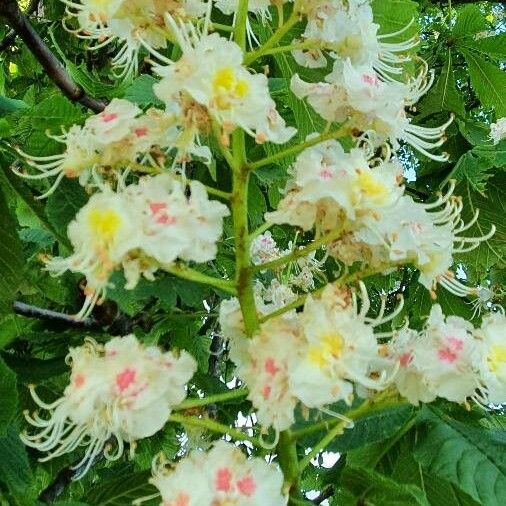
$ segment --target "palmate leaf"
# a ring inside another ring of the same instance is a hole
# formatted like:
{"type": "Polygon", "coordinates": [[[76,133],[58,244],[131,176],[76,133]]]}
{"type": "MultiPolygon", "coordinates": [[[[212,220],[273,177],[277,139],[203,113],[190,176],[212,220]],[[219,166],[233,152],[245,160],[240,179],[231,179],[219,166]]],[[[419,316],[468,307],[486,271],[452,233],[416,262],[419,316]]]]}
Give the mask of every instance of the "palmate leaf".
{"type": "Polygon", "coordinates": [[[16,375],[8,368],[4,361],[0,358],[0,427],[0,436],[4,435],[10,423],[16,414],[18,406],[17,381],[16,375]]]}
{"type": "MultiPolygon", "coordinates": [[[[411,0],[373,0],[372,5],[374,16],[374,21],[380,25],[380,33],[391,33],[402,29],[409,23],[416,18],[418,6],[416,1],[411,0]]],[[[412,29],[399,35],[400,40],[404,40],[416,32],[416,24],[412,29]]]]}
{"type": "Polygon", "coordinates": [[[460,46],[472,51],[479,53],[482,56],[500,60],[504,60],[506,57],[506,33],[501,33],[493,36],[469,40],[469,39],[458,43],[458,47],[460,46]]]}
{"type": "Polygon", "coordinates": [[[506,116],[506,96],[504,92],[506,88],[506,73],[474,52],[467,50],[462,51],[468,65],[471,82],[473,88],[484,106],[494,108],[498,117],[506,116]]]}
{"type": "Polygon", "coordinates": [[[444,111],[452,112],[461,116],[465,116],[465,111],[464,102],[462,96],[457,90],[453,67],[453,57],[451,51],[448,50],[446,60],[440,75],[437,81],[425,98],[419,103],[419,108],[424,116],[437,112],[444,111]]]}
{"type": "Polygon", "coordinates": [[[421,431],[415,451],[414,457],[428,473],[449,481],[458,487],[484,506],[503,506],[506,495],[506,436],[504,431],[488,430],[466,425],[451,418],[435,407],[425,407],[424,415],[425,425],[421,431]]]}

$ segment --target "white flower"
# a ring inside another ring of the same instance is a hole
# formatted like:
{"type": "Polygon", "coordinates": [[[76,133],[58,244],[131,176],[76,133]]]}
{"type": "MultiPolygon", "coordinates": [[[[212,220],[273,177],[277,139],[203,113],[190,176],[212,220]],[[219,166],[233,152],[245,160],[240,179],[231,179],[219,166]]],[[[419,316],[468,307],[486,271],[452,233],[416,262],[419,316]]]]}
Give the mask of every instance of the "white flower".
{"type": "Polygon", "coordinates": [[[217,242],[222,235],[223,217],[230,213],[224,204],[209,200],[205,188],[200,182],[194,181],[189,184],[190,195],[186,196],[186,186],[167,173],[151,177],[146,177],[116,193],[105,186],[102,192],[93,194],[68,227],[68,235],[75,252],[69,258],[54,258],[47,263],[47,269],[59,276],[67,270],[83,273],[87,277],[86,302],[77,316],[81,318],[87,316],[106,291],[111,273],[123,264],[127,281],[126,289],[135,288],[141,274],[150,280],[158,268],[168,267],[178,259],[187,261],[206,262],[215,258],[217,250],[217,242]]]}
{"type": "Polygon", "coordinates": [[[494,314],[490,314],[484,317],[481,327],[474,332],[481,345],[481,360],[479,366],[481,380],[485,397],[487,402],[497,404],[504,404],[506,401],[506,316],[501,312],[494,314]]]}
{"type": "Polygon", "coordinates": [[[149,480],[160,492],[163,506],[226,506],[230,505],[245,506],[282,506],[287,504],[287,497],[282,494],[283,476],[277,467],[266,463],[264,459],[256,457],[248,459],[244,456],[240,449],[231,444],[220,440],[216,442],[211,450],[206,453],[196,450],[172,467],[165,466],[165,462],[155,462],[153,466],[153,477],[149,480]]]}
{"type": "Polygon", "coordinates": [[[281,253],[270,231],[268,231],[256,237],[251,241],[250,250],[251,259],[254,264],[257,265],[271,261],[281,256],[281,253]]]}
{"type": "Polygon", "coordinates": [[[506,138],[506,117],[502,117],[497,120],[496,123],[492,123],[490,126],[490,139],[492,139],[494,144],[495,145],[499,144],[500,141],[506,138]]]}
{"type": "Polygon", "coordinates": [[[37,412],[31,416],[25,412],[26,421],[41,430],[34,435],[22,434],[21,438],[25,444],[49,454],[40,460],[44,461],[75,450],[79,445],[86,445],[87,449],[83,458],[74,468],[85,467],[80,476],[85,474],[93,463],[95,458],[103,452],[108,460],[117,460],[123,453],[124,442],[132,443],[139,439],[151,436],[160,430],[166,423],[173,407],[181,403],[187,395],[185,386],[196,370],[196,361],[185,351],[177,355],[172,352],[163,353],[158,347],[144,347],[133,334],[122,338],[112,338],[104,347],[89,339],[81,348],[71,348],[68,357],[72,368],[70,383],[66,388],[62,397],[50,404],[44,403],[36,394],[34,388],[30,388],[33,399],[39,407],[49,411],[50,418],[41,417],[37,412]],[[112,438],[117,442],[116,454],[110,454],[112,438]]]}
{"type": "MultiPolygon", "coordinates": [[[[182,51],[182,57],[175,62],[158,55],[163,64],[155,64],[155,70],[162,78],[154,87],[155,94],[167,104],[188,102],[189,98],[202,106],[209,116],[221,125],[225,140],[235,127],[240,127],[259,142],[271,141],[283,144],[295,134],[295,128],[286,127],[283,120],[276,111],[274,102],[270,96],[266,76],[262,74],[252,74],[242,65],[243,53],[238,45],[216,34],[198,36],[195,32],[183,26],[178,27],[173,21],[172,26],[177,35],[182,51]]],[[[195,118],[194,130],[199,131],[198,118],[195,118]]]]}
{"type": "Polygon", "coordinates": [[[119,42],[119,49],[112,61],[112,65],[117,72],[117,77],[122,78],[138,71],[138,54],[143,45],[154,50],[166,47],[169,32],[166,28],[164,18],[167,13],[181,20],[191,20],[203,17],[207,11],[207,3],[202,0],[162,1],[158,0],[114,0],[105,2],[101,0],[82,0],[80,4],[70,0],[61,0],[67,5],[66,12],[69,17],[76,17],[79,24],[79,29],[73,30],[64,25],[66,29],[80,38],[97,42],[88,49],[98,49],[115,42],[119,42]]]}
{"type": "Polygon", "coordinates": [[[43,157],[32,156],[19,151],[30,166],[35,168],[41,173],[36,175],[17,173],[22,177],[30,179],[41,179],[53,176],[58,176],[49,190],[39,198],[44,198],[53,192],[63,177],[78,178],[81,185],[87,185],[92,175],[95,182],[101,180],[101,173],[118,177],[121,169],[126,169],[145,159],[154,145],[168,149],[176,145],[178,133],[176,126],[176,119],[174,115],[154,108],[148,110],[145,114],[133,103],[122,99],[113,99],[103,112],[88,118],[83,126],[75,125],[61,135],[48,135],[53,139],[67,146],[63,154],[43,157]]]}
{"type": "Polygon", "coordinates": [[[371,168],[365,150],[355,148],[346,154],[338,141],[330,140],[305,150],[298,156],[291,170],[293,178],[288,184],[286,195],[279,203],[277,211],[266,214],[266,220],[278,224],[287,223],[308,230],[316,225],[317,229],[327,231],[337,228],[348,220],[354,221],[369,213],[374,214],[378,209],[391,207],[400,197],[403,191],[399,184],[402,180],[400,165],[393,163],[381,163],[379,167],[371,168]]]}
{"type": "Polygon", "coordinates": [[[473,334],[473,326],[463,318],[451,316],[445,318],[439,305],[434,305],[423,331],[419,334],[408,329],[402,331],[395,337],[391,348],[400,365],[400,369],[394,380],[401,394],[414,404],[431,401],[438,397],[442,397],[454,402],[463,402],[474,394],[479,385],[477,370],[479,355],[479,348],[473,334]]]}
{"type": "MultiPolygon", "coordinates": [[[[350,294],[329,284],[324,290],[319,300],[309,296],[300,317],[300,325],[308,346],[293,366],[290,385],[293,392],[307,407],[320,407],[342,400],[350,404],[353,398],[354,383],[377,390],[386,387],[383,376],[375,381],[369,377],[370,367],[378,355],[378,344],[373,332],[374,325],[379,325],[384,320],[372,321],[365,316],[369,308],[368,298],[364,298],[361,310],[357,309],[356,300],[350,298],[350,294]]],[[[365,288],[361,285],[363,297],[368,297],[365,288]]]]}
{"type": "Polygon", "coordinates": [[[300,334],[300,327],[297,318],[274,318],[262,325],[260,330],[252,339],[248,340],[248,354],[238,368],[238,376],[247,383],[249,391],[248,397],[252,402],[256,410],[259,423],[265,427],[272,427],[278,431],[287,430],[294,422],[294,411],[297,399],[290,385],[290,378],[295,363],[299,356],[301,348],[305,347],[304,341],[300,334]]]}

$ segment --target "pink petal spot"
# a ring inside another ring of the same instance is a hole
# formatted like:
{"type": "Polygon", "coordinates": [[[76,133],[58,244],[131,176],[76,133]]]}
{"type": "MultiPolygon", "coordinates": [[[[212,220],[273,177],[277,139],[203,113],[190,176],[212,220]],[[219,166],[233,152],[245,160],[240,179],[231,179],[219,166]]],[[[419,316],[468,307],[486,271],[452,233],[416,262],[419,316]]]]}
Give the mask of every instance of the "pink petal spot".
{"type": "Polygon", "coordinates": [[[405,352],[407,353],[403,353],[399,358],[400,365],[403,367],[407,367],[409,365],[413,358],[411,352],[405,352]]]}
{"type": "Polygon", "coordinates": [[[177,219],[176,217],[165,214],[160,216],[156,219],[156,223],[164,225],[173,225],[177,223],[177,219]]]}
{"type": "Polygon", "coordinates": [[[168,207],[166,203],[160,202],[151,202],[150,205],[150,210],[152,214],[155,219],[156,223],[164,225],[173,225],[177,222],[177,218],[173,216],[168,215],[166,212],[167,207],[168,207]]]}
{"type": "Polygon", "coordinates": [[[222,468],[217,471],[215,481],[216,491],[228,492],[230,490],[231,486],[232,475],[231,471],[227,468],[222,468]]]}
{"type": "Polygon", "coordinates": [[[319,172],[319,178],[322,180],[329,180],[333,178],[333,172],[328,169],[324,169],[319,172]]]}
{"type": "Polygon", "coordinates": [[[118,118],[118,114],[114,113],[106,113],[102,114],[102,120],[104,123],[108,123],[113,121],[117,119],[118,118]]]}
{"type": "Polygon", "coordinates": [[[378,84],[378,79],[376,75],[364,74],[362,76],[362,81],[366,84],[373,86],[377,86],[378,84]]]}
{"type": "Polygon", "coordinates": [[[446,347],[447,348],[440,349],[438,352],[438,356],[441,361],[449,363],[452,363],[456,361],[458,357],[458,355],[453,351],[450,348],[446,347]]]}
{"type": "Polygon", "coordinates": [[[85,382],[86,379],[84,375],[82,374],[77,374],[74,379],[74,386],[77,388],[81,387],[85,382]]]}
{"type": "Polygon", "coordinates": [[[464,344],[462,339],[455,337],[451,336],[447,338],[447,343],[448,341],[449,348],[456,352],[461,351],[462,351],[464,344]]]}
{"type": "Polygon", "coordinates": [[[247,476],[237,481],[237,486],[240,492],[244,495],[249,497],[253,495],[255,492],[256,488],[256,484],[254,480],[251,476],[247,476]]]}
{"type": "Polygon", "coordinates": [[[265,362],[264,366],[267,373],[273,376],[275,376],[280,370],[281,369],[276,366],[276,361],[272,358],[268,358],[265,362]]]}
{"type": "Polygon", "coordinates": [[[135,382],[136,373],[135,369],[127,368],[120,373],[116,375],[116,384],[121,393],[126,389],[133,383],[135,382]]]}
{"type": "Polygon", "coordinates": [[[155,215],[161,212],[161,211],[165,211],[167,207],[167,204],[162,202],[153,202],[151,203],[150,204],[150,210],[153,215],[155,215]]]}
{"type": "Polygon", "coordinates": [[[148,129],[147,127],[142,127],[134,129],[134,132],[137,137],[143,137],[147,135],[149,130],[148,129]]]}
{"type": "Polygon", "coordinates": [[[168,503],[163,502],[164,506],[189,506],[190,504],[190,496],[185,492],[179,492],[174,501],[175,502],[166,502],[168,503]]]}
{"type": "Polygon", "coordinates": [[[264,400],[268,400],[270,396],[272,391],[272,387],[269,385],[265,385],[262,390],[262,398],[263,396],[264,400]]]}

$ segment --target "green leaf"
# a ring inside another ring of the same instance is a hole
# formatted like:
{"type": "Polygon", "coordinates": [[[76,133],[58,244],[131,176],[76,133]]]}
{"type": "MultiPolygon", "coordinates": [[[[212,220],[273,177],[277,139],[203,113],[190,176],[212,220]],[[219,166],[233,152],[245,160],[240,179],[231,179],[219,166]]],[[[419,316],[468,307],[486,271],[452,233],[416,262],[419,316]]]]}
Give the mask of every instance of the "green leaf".
{"type": "Polygon", "coordinates": [[[477,52],[484,56],[495,59],[500,60],[506,59],[506,33],[502,33],[500,34],[489,37],[474,39],[471,41],[466,41],[465,47],[469,49],[477,52]]]}
{"type": "Polygon", "coordinates": [[[69,126],[84,119],[84,115],[81,107],[77,106],[65,97],[60,94],[55,94],[45,99],[30,109],[29,113],[34,127],[45,132],[48,128],[54,133],[61,133],[61,127],[69,126]]]}
{"type": "Polygon", "coordinates": [[[434,407],[426,407],[424,415],[425,426],[420,435],[414,454],[415,458],[428,473],[449,481],[471,496],[471,497],[485,506],[503,506],[506,495],[506,434],[502,431],[485,430],[466,425],[451,418],[434,407]]]}
{"type": "Polygon", "coordinates": [[[126,89],[124,98],[141,106],[146,106],[150,105],[159,106],[163,106],[163,103],[156,96],[153,90],[153,86],[157,81],[153,76],[143,74],[136,78],[130,86],[126,89]]]}
{"type": "MultiPolygon", "coordinates": [[[[413,19],[417,17],[417,11],[418,7],[417,2],[410,0],[373,0],[372,5],[374,16],[374,21],[380,25],[380,33],[389,33],[400,30],[406,26],[413,19]]],[[[412,29],[403,33],[399,36],[401,41],[410,37],[417,30],[414,26],[412,29]]]]}
{"type": "Polygon", "coordinates": [[[456,84],[452,62],[452,54],[450,49],[447,54],[447,58],[440,75],[436,83],[426,97],[420,102],[419,106],[420,110],[425,116],[436,112],[444,111],[453,112],[458,115],[465,116],[465,109],[462,94],[457,91],[456,84]]]}
{"type": "Polygon", "coordinates": [[[0,438],[0,481],[4,483],[11,494],[15,496],[22,496],[27,494],[30,489],[29,485],[33,479],[27,455],[26,449],[19,437],[17,427],[11,426],[3,437],[0,438]]]}
{"type": "Polygon", "coordinates": [[[7,367],[4,361],[0,358],[0,427],[0,437],[6,432],[8,426],[16,414],[18,404],[17,381],[16,375],[7,367]]]}
{"type": "Polygon", "coordinates": [[[473,4],[469,4],[459,9],[457,19],[452,31],[452,35],[457,38],[464,38],[471,37],[473,34],[487,30],[488,26],[487,22],[478,6],[473,4]]]}
{"type": "MultiPolygon", "coordinates": [[[[148,471],[144,471],[113,479],[109,479],[94,487],[83,499],[92,506],[123,506],[131,504],[133,500],[152,495],[157,492],[156,488],[147,482],[152,473],[148,471]]],[[[142,504],[147,506],[161,503],[159,499],[157,501],[143,502],[142,504]]]]}
{"type": "Polygon", "coordinates": [[[506,116],[506,96],[504,92],[506,88],[506,73],[493,64],[472,52],[465,50],[463,53],[468,65],[472,86],[484,106],[494,108],[498,117],[506,116]]]}
{"type": "Polygon", "coordinates": [[[506,203],[503,198],[506,181],[506,174],[502,173],[497,174],[494,178],[489,180],[485,196],[473,191],[471,185],[467,182],[457,187],[456,194],[462,196],[464,205],[462,217],[465,222],[469,221],[479,208],[480,214],[476,225],[466,232],[466,236],[481,236],[489,232],[492,226],[496,226],[496,233],[490,240],[481,243],[477,249],[467,253],[455,255],[455,262],[462,262],[474,282],[478,281],[487,276],[488,269],[494,265],[503,268],[506,260],[506,223],[504,219],[506,212],[506,203]]]}
{"type": "Polygon", "coordinates": [[[25,109],[29,107],[24,101],[10,98],[4,96],[0,96],[0,115],[4,115],[21,109],[25,109]]]}
{"type": "MultiPolygon", "coordinates": [[[[22,280],[23,261],[22,248],[16,233],[16,223],[10,212],[4,194],[0,188],[0,235],[1,239],[0,244],[0,314],[10,312],[10,307],[22,280]]],[[[2,338],[0,333],[0,348],[2,345],[2,338]]]]}
{"type": "Polygon", "coordinates": [[[461,156],[452,172],[452,176],[459,181],[466,179],[475,192],[483,193],[485,189],[487,181],[492,175],[489,171],[493,166],[489,158],[477,156],[473,150],[472,150],[461,156]]]}
{"type": "Polygon", "coordinates": [[[46,210],[47,216],[51,224],[58,230],[59,234],[66,236],[67,227],[74,218],[79,210],[87,203],[88,197],[86,193],[76,180],[64,178],[54,192],[48,197],[47,201],[46,210]]]}
{"type": "Polygon", "coordinates": [[[429,506],[429,503],[422,489],[414,485],[402,484],[374,470],[359,467],[347,466],[342,470],[341,481],[341,486],[353,492],[356,497],[361,499],[357,504],[366,504],[386,506],[404,506],[408,505],[429,506]]]}

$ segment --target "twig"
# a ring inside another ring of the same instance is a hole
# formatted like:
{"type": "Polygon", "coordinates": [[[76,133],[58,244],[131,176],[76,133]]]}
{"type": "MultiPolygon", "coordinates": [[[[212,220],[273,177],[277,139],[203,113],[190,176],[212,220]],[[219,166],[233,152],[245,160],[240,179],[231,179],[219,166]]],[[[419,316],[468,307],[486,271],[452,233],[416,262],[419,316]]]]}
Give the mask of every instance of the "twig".
{"type": "Polygon", "coordinates": [[[334,493],[334,489],[333,486],[329,486],[317,497],[314,499],[310,501],[315,505],[319,505],[326,500],[332,497],[334,493]]]}
{"type": "Polygon", "coordinates": [[[64,323],[70,326],[85,328],[90,328],[98,326],[98,324],[93,318],[87,318],[83,320],[76,320],[74,316],[30,305],[16,300],[13,304],[13,309],[16,314],[27,317],[64,323]]]}
{"type": "Polygon", "coordinates": [[[7,23],[26,44],[28,48],[44,69],[49,77],[61,90],[67,98],[74,102],[78,102],[87,107],[95,112],[101,112],[105,107],[105,103],[89,96],[85,92],[81,87],[74,82],[62,64],[49,49],[34,29],[20,10],[16,0],[3,0],[0,4],[0,17],[3,17],[7,23]]]}

